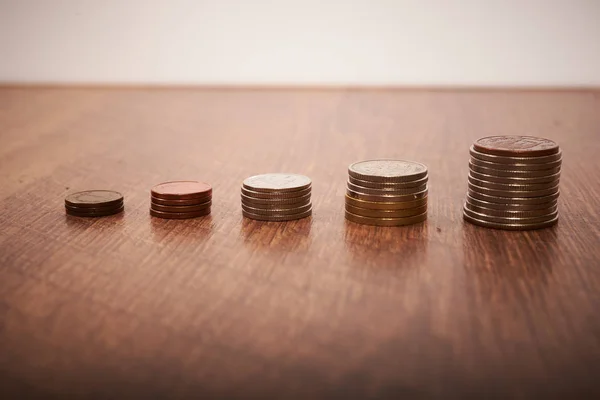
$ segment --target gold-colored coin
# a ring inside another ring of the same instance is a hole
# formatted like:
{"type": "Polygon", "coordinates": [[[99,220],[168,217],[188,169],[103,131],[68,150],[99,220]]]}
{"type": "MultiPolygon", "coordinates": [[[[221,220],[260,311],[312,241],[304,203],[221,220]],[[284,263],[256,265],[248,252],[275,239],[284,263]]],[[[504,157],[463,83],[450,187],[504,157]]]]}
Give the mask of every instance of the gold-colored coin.
{"type": "Polygon", "coordinates": [[[379,195],[388,195],[393,196],[408,195],[418,193],[423,191],[427,189],[427,184],[415,187],[401,188],[378,188],[364,187],[351,183],[353,182],[347,181],[347,188],[351,190],[359,193],[379,195]]]}
{"type": "Polygon", "coordinates": [[[427,187],[426,189],[416,193],[404,195],[379,195],[369,194],[357,192],[349,188],[348,187],[346,193],[348,197],[350,197],[361,200],[377,202],[406,202],[421,199],[427,196],[427,187]]]}
{"type": "Polygon", "coordinates": [[[345,200],[347,204],[357,207],[362,208],[376,210],[396,210],[409,209],[423,206],[427,204],[427,196],[417,200],[402,202],[379,202],[367,201],[353,198],[347,195],[346,194],[345,200]]]}
{"type": "Polygon", "coordinates": [[[532,230],[545,228],[550,227],[554,225],[558,222],[558,214],[554,219],[547,221],[539,223],[530,224],[524,223],[519,223],[503,224],[490,222],[475,218],[473,218],[468,215],[463,213],[464,220],[475,225],[489,228],[507,230],[532,230]]]}
{"type": "Polygon", "coordinates": [[[376,218],[361,216],[354,214],[350,212],[346,211],[345,216],[348,220],[356,223],[369,225],[382,226],[400,226],[409,225],[425,221],[427,218],[427,212],[418,215],[404,218],[376,218]]]}
{"type": "Polygon", "coordinates": [[[301,213],[311,210],[312,205],[310,202],[307,204],[299,207],[289,208],[265,208],[253,207],[246,205],[242,203],[242,210],[250,213],[262,215],[277,216],[284,216],[301,213]]]}
{"type": "Polygon", "coordinates": [[[312,208],[307,211],[300,213],[285,215],[264,215],[252,213],[242,210],[242,214],[244,217],[256,220],[272,222],[281,222],[300,219],[308,217],[312,214],[312,208]]]}
{"type": "Polygon", "coordinates": [[[360,216],[376,218],[402,218],[414,216],[422,214],[427,211],[427,205],[423,206],[414,208],[395,210],[376,210],[364,208],[356,207],[346,203],[345,210],[353,214],[360,216]]]}
{"type": "Polygon", "coordinates": [[[355,185],[369,188],[390,190],[401,189],[423,186],[428,182],[428,175],[423,178],[412,181],[402,182],[385,182],[371,181],[359,179],[349,175],[348,180],[355,185]]]}

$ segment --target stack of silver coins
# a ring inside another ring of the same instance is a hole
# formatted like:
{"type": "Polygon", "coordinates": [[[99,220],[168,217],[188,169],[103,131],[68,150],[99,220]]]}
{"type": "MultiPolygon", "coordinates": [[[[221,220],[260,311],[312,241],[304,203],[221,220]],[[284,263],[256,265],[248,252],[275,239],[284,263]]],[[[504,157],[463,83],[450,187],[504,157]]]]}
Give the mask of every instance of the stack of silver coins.
{"type": "Polygon", "coordinates": [[[244,217],[256,220],[279,222],[300,219],[312,215],[311,192],[312,187],[310,178],[304,175],[277,173],[250,176],[243,181],[241,192],[242,213],[244,217]]]}
{"type": "Polygon", "coordinates": [[[562,159],[562,154],[558,145],[551,140],[527,136],[493,136],[478,139],[470,149],[471,158],[469,163],[468,190],[463,210],[464,219],[470,223],[491,228],[514,230],[540,229],[554,225],[558,220],[557,200],[559,196],[559,182],[562,159]]]}
{"type": "Polygon", "coordinates": [[[362,224],[381,226],[395,226],[408,225],[424,221],[427,217],[428,170],[426,166],[417,162],[398,160],[369,160],[351,164],[348,169],[349,175],[345,200],[345,215],[347,220],[362,224]]]}

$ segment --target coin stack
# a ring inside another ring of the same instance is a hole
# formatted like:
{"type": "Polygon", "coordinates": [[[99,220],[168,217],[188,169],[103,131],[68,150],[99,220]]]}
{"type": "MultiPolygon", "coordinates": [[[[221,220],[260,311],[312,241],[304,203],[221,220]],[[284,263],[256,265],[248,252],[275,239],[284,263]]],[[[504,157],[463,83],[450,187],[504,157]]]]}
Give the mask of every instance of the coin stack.
{"type": "Polygon", "coordinates": [[[349,177],[345,201],[345,218],[356,223],[380,226],[396,226],[407,225],[425,221],[427,217],[428,171],[426,166],[420,163],[400,160],[369,160],[351,164],[348,169],[349,177]]]}
{"type": "Polygon", "coordinates": [[[311,192],[311,180],[306,176],[294,174],[273,173],[253,176],[244,180],[241,189],[242,216],[252,219],[264,221],[286,221],[304,218],[312,215],[311,192]]]}
{"type": "Polygon", "coordinates": [[[124,209],[123,197],[121,193],[107,190],[89,190],[70,194],[65,199],[65,208],[68,215],[83,217],[98,217],[116,214],[122,212],[124,209]]]}
{"type": "Polygon", "coordinates": [[[470,223],[491,228],[513,230],[525,230],[545,228],[554,225],[558,220],[557,200],[559,196],[559,182],[562,159],[560,147],[552,140],[527,136],[492,136],[478,139],[470,149],[471,158],[469,163],[468,190],[463,210],[464,219],[470,223]]]}
{"type": "Polygon", "coordinates": [[[210,214],[212,201],[212,187],[208,184],[196,181],[173,181],[159,184],[152,188],[151,193],[151,199],[150,214],[155,217],[170,219],[184,219],[200,217],[210,214]]]}

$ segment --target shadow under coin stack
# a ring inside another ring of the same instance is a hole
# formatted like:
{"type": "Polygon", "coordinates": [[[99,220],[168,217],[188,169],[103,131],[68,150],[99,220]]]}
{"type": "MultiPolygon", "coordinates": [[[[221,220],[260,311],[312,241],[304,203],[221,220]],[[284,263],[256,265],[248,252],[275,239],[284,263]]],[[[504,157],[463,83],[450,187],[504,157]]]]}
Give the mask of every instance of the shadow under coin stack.
{"type": "Polygon", "coordinates": [[[292,174],[275,173],[253,176],[244,180],[241,190],[242,215],[251,219],[265,221],[286,221],[304,218],[312,215],[311,192],[311,180],[307,176],[292,174]]]}
{"type": "Polygon", "coordinates": [[[90,190],[75,193],[68,195],[65,199],[65,208],[68,215],[83,217],[98,217],[107,216],[119,213],[124,210],[123,196],[118,192],[106,190],[90,190]]]}
{"type": "Polygon", "coordinates": [[[547,139],[525,136],[494,136],[478,139],[470,149],[471,158],[469,163],[468,190],[463,210],[464,219],[470,223],[491,228],[513,230],[525,230],[545,228],[554,225],[558,220],[557,200],[559,196],[559,180],[562,160],[560,148],[555,142],[547,139]]]}
{"type": "Polygon", "coordinates": [[[397,160],[370,160],[355,163],[349,166],[348,170],[349,176],[345,201],[345,215],[348,220],[362,224],[381,226],[397,226],[408,225],[425,221],[427,217],[428,170],[426,166],[416,162],[397,160]]]}
{"type": "Polygon", "coordinates": [[[151,193],[151,199],[150,214],[155,217],[170,219],[184,219],[200,217],[210,214],[212,201],[212,187],[206,183],[195,181],[173,181],[159,184],[152,188],[151,193]]]}

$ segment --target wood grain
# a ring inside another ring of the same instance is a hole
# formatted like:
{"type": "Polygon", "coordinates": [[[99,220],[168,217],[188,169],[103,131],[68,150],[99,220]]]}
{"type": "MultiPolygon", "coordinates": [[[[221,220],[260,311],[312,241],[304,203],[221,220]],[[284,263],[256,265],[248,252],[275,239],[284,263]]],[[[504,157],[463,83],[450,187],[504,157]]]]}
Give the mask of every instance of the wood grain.
{"type": "Polygon", "coordinates": [[[579,91],[275,90],[223,90],[4,88],[0,90],[0,387],[15,398],[346,398],[570,398],[599,395],[600,331],[600,91],[579,91]],[[462,222],[461,209],[466,189],[468,149],[474,139],[491,134],[532,134],[558,141],[563,151],[559,224],[555,228],[528,232],[491,231],[462,222]],[[348,164],[359,159],[393,157],[423,161],[430,169],[429,221],[412,227],[384,228],[357,225],[344,220],[343,199],[348,164]],[[314,217],[289,223],[264,223],[242,219],[239,196],[241,180],[253,174],[279,171],[303,173],[313,178],[314,217]],[[184,221],[158,220],[148,216],[149,189],[158,182],[176,179],[201,179],[214,186],[212,217],[184,221]],[[98,220],[65,216],[62,204],[66,193],[91,188],[115,189],[125,194],[126,213],[98,220]]]}

